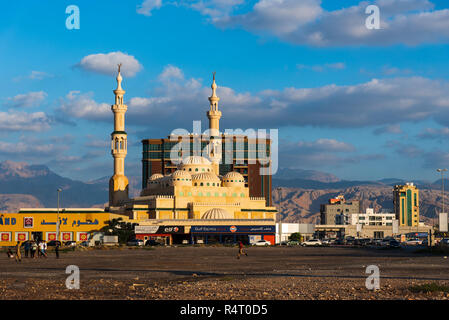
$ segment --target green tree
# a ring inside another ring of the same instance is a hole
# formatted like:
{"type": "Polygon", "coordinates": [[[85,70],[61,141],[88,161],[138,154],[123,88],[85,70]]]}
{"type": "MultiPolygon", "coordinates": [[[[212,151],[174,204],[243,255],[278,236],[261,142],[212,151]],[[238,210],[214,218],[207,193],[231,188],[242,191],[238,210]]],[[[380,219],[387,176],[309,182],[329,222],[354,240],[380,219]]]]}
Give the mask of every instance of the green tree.
{"type": "Polygon", "coordinates": [[[300,241],[301,239],[301,234],[298,232],[294,233],[293,233],[289,236],[289,240],[292,241],[300,241]]]}
{"type": "Polygon", "coordinates": [[[125,243],[135,237],[134,228],[137,224],[135,223],[124,222],[122,218],[118,218],[107,221],[107,225],[102,228],[101,231],[105,233],[105,235],[117,235],[119,243],[125,243]]]}

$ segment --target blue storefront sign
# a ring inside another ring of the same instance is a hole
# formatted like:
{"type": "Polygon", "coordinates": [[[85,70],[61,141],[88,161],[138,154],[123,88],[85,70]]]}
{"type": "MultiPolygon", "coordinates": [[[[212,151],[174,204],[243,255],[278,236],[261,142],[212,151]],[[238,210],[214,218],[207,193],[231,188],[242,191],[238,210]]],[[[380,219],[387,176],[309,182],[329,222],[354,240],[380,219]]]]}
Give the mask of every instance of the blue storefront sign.
{"type": "Polygon", "coordinates": [[[237,226],[231,225],[229,226],[192,226],[190,231],[193,235],[193,233],[202,234],[207,233],[220,234],[224,233],[229,234],[271,234],[275,233],[275,226],[237,226]]]}

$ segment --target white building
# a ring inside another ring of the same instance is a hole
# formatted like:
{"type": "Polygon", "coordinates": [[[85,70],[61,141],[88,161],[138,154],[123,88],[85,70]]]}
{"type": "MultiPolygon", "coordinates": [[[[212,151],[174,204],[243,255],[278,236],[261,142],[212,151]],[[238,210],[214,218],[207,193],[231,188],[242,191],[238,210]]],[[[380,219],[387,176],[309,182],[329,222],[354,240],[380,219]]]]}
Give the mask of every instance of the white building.
{"type": "Polygon", "coordinates": [[[368,226],[392,226],[395,219],[395,213],[388,212],[384,212],[384,211],[376,213],[373,208],[367,208],[365,213],[353,214],[351,216],[351,220],[350,224],[355,225],[359,224],[368,226]]]}
{"type": "Polygon", "coordinates": [[[313,237],[315,230],[315,224],[286,223],[276,223],[276,244],[286,241],[288,241],[291,234],[299,232],[305,240],[313,237]]]}

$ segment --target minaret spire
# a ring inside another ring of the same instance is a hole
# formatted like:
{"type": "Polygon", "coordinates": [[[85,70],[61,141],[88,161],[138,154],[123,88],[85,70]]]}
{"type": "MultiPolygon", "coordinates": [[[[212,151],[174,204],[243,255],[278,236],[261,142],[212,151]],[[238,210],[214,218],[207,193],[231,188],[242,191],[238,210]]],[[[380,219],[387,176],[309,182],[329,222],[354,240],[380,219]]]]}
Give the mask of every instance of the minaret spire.
{"type": "Polygon", "coordinates": [[[221,113],[218,109],[218,103],[220,99],[217,95],[216,93],[217,85],[215,81],[215,78],[216,72],[213,72],[213,81],[211,86],[212,90],[212,94],[209,98],[210,104],[210,109],[207,113],[207,115],[209,119],[209,127],[211,136],[218,136],[219,134],[219,121],[221,117],[221,113]]]}
{"type": "Polygon", "coordinates": [[[127,110],[127,106],[123,102],[123,97],[125,93],[121,86],[122,81],[123,79],[121,75],[121,69],[122,63],[118,64],[117,87],[114,91],[115,97],[115,104],[110,107],[114,115],[114,130],[111,136],[111,153],[114,159],[114,173],[109,182],[109,207],[115,207],[121,205],[124,201],[128,200],[128,180],[124,173],[125,167],[125,158],[127,154],[127,135],[125,131],[125,114],[127,110]]]}
{"type": "Polygon", "coordinates": [[[209,132],[211,139],[209,154],[210,160],[211,158],[213,168],[215,173],[219,176],[219,164],[221,160],[221,139],[219,129],[219,121],[221,117],[222,113],[218,109],[218,103],[220,99],[216,93],[217,85],[215,81],[216,72],[213,72],[213,81],[211,86],[212,90],[212,94],[209,98],[210,104],[210,109],[207,114],[209,121],[209,132]]]}

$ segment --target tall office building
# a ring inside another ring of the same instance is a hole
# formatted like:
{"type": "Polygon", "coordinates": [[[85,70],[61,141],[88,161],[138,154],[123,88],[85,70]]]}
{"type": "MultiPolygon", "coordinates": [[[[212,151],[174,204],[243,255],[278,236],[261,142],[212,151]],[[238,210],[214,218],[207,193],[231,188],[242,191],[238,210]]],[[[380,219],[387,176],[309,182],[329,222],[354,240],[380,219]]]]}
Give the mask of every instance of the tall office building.
{"type": "Polygon", "coordinates": [[[407,183],[404,185],[395,185],[393,192],[393,198],[394,206],[396,217],[399,221],[400,226],[419,226],[419,189],[412,183],[407,183]]]}

